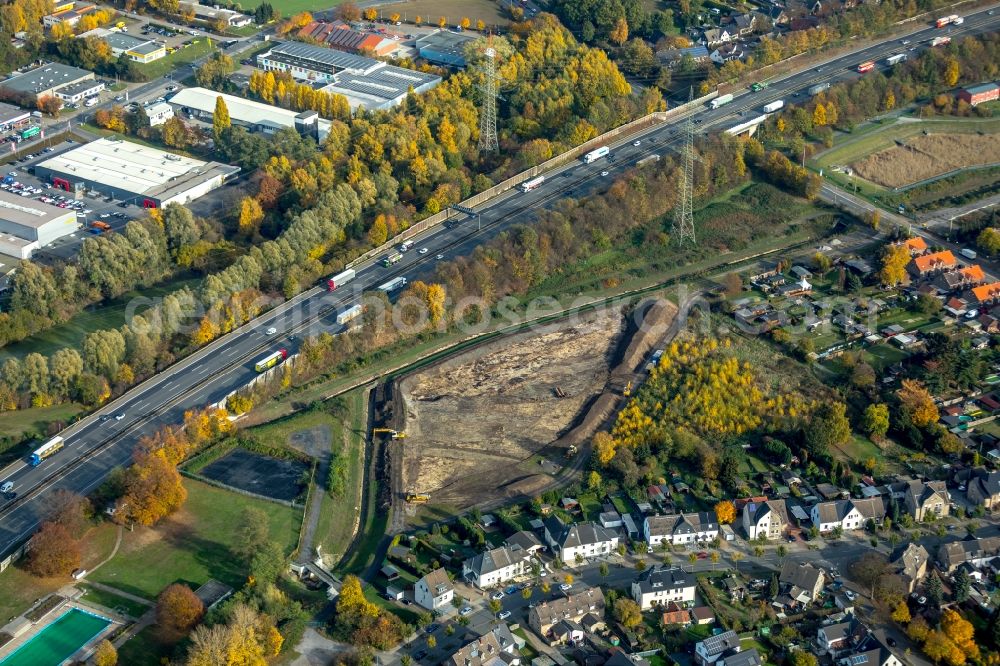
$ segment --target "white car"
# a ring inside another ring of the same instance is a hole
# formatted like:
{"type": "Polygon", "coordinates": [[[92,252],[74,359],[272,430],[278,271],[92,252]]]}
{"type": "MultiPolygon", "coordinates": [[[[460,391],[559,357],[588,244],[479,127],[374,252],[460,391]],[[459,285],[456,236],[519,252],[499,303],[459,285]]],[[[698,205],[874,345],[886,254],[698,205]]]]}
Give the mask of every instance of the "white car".
{"type": "Polygon", "coordinates": [[[637,147],[641,145],[641,140],[635,140],[632,145],[637,147]]]}
{"type": "Polygon", "coordinates": [[[275,327],[271,327],[266,330],[266,334],[269,336],[273,335],[277,333],[277,329],[275,327]]]}
{"type": "Polygon", "coordinates": [[[572,588],[572,584],[566,583],[564,583],[559,586],[560,590],[564,592],[569,590],[572,588]]]}
{"type": "Polygon", "coordinates": [[[504,610],[499,613],[497,617],[501,620],[504,620],[510,617],[512,613],[508,610],[504,610]]]}
{"type": "Polygon", "coordinates": [[[609,175],[609,172],[605,170],[601,172],[601,176],[605,177],[609,175]]]}
{"type": "Polygon", "coordinates": [[[177,90],[178,90],[178,86],[172,84],[165,87],[165,91],[168,92],[173,92],[177,90]]]}
{"type": "Polygon", "coordinates": [[[116,421],[120,421],[124,419],[125,417],[124,413],[118,413],[120,414],[116,414],[114,418],[115,418],[116,421]]]}
{"type": "Polygon", "coordinates": [[[16,177],[18,176],[17,172],[13,171],[9,172],[8,175],[12,177],[16,177]]]}
{"type": "Polygon", "coordinates": [[[491,595],[491,599],[500,601],[499,600],[503,599],[505,595],[502,591],[497,591],[491,595]]]}
{"type": "Polygon", "coordinates": [[[462,608],[461,608],[459,612],[462,617],[466,616],[472,613],[474,609],[470,606],[466,606],[462,608]]]}
{"type": "Polygon", "coordinates": [[[423,255],[428,253],[429,249],[425,247],[418,250],[418,254],[423,255]]]}

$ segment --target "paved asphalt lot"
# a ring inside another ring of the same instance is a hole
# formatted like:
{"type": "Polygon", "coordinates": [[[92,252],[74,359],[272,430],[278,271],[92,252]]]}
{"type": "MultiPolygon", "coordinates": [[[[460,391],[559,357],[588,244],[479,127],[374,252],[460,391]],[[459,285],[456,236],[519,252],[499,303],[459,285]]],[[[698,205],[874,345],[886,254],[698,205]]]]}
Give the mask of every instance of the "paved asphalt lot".
{"type": "MultiPolygon", "coordinates": [[[[179,424],[185,410],[214,404],[255,376],[254,361],[278,348],[297,351],[301,336],[321,331],[338,331],[334,316],[358,301],[360,291],[369,290],[399,275],[411,280],[432,278],[437,262],[468,254],[478,245],[514,224],[532,222],[536,210],[553,205],[565,196],[579,196],[604,189],[642,157],[667,150],[678,139],[676,123],[655,127],[612,146],[613,161],[600,160],[588,165],[577,161],[548,174],[544,185],[526,194],[515,190],[494,199],[478,209],[480,220],[467,219],[449,228],[437,227],[416,240],[415,246],[395,267],[385,268],[375,260],[356,266],[357,279],[333,293],[316,287],[154,377],[64,433],[67,443],[64,450],[38,467],[30,467],[22,460],[0,471],[0,479],[14,481],[19,498],[0,507],[0,554],[10,551],[36,527],[44,493],[61,487],[85,494],[94,489],[114,466],[128,464],[135,441],[165,424],[179,424]],[[55,475],[80,459],[85,459],[71,474],[55,475]],[[123,414],[122,420],[99,418],[111,414],[123,414]],[[266,329],[276,327],[277,335],[267,336],[266,329]]],[[[805,89],[819,81],[834,81],[858,76],[853,70],[862,61],[883,59],[903,49],[897,38],[832,60],[817,67],[774,82],[762,92],[740,94],[735,101],[716,110],[700,109],[695,112],[699,131],[726,129],[744,120],[741,114],[758,114],[763,105],[778,99],[795,100],[805,95],[805,89]]],[[[981,12],[968,16],[960,29],[952,28],[952,36],[980,32],[998,25],[1000,18],[981,12]]],[[[939,31],[925,26],[907,37],[915,47],[924,48],[939,31]]],[[[162,83],[145,91],[152,96],[162,83]]]]}

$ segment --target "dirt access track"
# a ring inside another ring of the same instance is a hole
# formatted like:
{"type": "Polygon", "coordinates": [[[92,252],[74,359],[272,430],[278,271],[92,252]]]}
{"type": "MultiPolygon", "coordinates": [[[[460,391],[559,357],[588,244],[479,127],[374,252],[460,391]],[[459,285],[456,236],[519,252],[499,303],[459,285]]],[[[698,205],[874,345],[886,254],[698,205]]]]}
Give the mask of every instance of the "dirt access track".
{"type": "Polygon", "coordinates": [[[570,445],[581,446],[580,458],[593,433],[615,413],[621,399],[621,390],[663,336],[677,311],[672,303],[657,300],[640,303],[634,310],[645,318],[642,328],[635,325],[638,315],[624,316],[620,308],[593,312],[488,343],[403,378],[394,393],[402,403],[396,413],[405,415],[405,439],[402,444],[402,483],[404,492],[430,495],[430,503],[458,511],[494,501],[537,494],[551,484],[554,475],[569,462],[570,445]]]}

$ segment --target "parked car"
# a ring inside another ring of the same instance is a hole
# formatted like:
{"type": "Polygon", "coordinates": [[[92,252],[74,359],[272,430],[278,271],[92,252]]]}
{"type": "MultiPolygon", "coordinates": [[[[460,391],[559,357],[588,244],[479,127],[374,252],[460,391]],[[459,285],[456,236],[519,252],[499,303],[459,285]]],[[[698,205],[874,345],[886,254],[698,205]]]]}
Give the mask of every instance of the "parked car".
{"type": "Polygon", "coordinates": [[[462,617],[470,615],[473,612],[473,608],[470,606],[464,606],[466,607],[461,608],[459,612],[462,617]]]}

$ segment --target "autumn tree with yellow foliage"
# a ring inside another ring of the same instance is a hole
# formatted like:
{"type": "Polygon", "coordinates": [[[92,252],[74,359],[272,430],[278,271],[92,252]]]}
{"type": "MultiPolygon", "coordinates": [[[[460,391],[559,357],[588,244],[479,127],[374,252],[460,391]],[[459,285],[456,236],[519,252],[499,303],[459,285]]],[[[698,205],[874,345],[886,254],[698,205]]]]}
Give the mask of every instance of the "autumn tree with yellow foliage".
{"type": "Polygon", "coordinates": [[[930,393],[917,379],[903,379],[900,388],[896,394],[904,411],[908,416],[911,422],[918,427],[926,427],[936,422],[939,417],[938,410],[930,393]]]}

